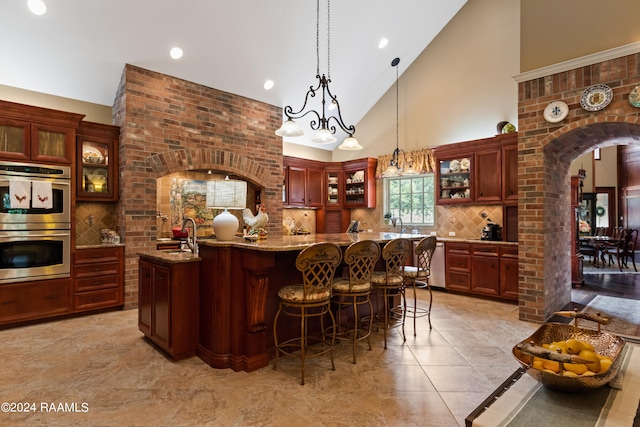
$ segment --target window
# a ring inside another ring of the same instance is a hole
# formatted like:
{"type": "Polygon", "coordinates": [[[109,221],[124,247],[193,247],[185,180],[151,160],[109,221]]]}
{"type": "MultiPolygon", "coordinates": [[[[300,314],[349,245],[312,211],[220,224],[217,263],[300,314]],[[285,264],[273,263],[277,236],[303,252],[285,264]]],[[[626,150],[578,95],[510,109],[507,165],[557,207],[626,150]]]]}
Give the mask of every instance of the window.
{"type": "Polygon", "coordinates": [[[400,217],[404,225],[427,225],[431,226],[435,225],[434,174],[425,174],[400,177],[384,178],[385,213],[391,213],[391,217],[400,217]]]}

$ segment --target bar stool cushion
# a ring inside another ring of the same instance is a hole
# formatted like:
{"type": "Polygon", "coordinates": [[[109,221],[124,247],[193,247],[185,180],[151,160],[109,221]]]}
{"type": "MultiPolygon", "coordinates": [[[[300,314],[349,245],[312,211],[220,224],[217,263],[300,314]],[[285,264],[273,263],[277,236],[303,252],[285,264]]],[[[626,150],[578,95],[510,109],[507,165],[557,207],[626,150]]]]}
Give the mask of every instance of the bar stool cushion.
{"type": "Polygon", "coordinates": [[[340,278],[336,278],[333,283],[333,290],[341,292],[351,292],[359,292],[366,291],[371,289],[371,282],[357,283],[353,283],[350,288],[350,282],[349,278],[342,277],[340,278]]]}
{"type": "MultiPolygon", "coordinates": [[[[278,290],[278,296],[282,299],[286,301],[295,302],[304,302],[304,288],[302,284],[295,284],[293,285],[288,285],[284,286],[278,290]]],[[[306,301],[320,301],[330,299],[331,295],[331,289],[323,289],[321,290],[307,293],[306,297],[306,301]]]]}
{"type": "Polygon", "coordinates": [[[420,270],[421,275],[418,275],[418,271],[419,271],[418,267],[414,266],[405,266],[404,271],[404,276],[406,277],[415,279],[416,278],[426,278],[429,276],[429,272],[424,270],[420,270]]]}
{"type": "Polygon", "coordinates": [[[387,272],[377,271],[372,274],[372,281],[376,286],[380,287],[385,286],[389,286],[396,287],[404,282],[404,277],[401,275],[389,275],[387,279],[387,272]]]}

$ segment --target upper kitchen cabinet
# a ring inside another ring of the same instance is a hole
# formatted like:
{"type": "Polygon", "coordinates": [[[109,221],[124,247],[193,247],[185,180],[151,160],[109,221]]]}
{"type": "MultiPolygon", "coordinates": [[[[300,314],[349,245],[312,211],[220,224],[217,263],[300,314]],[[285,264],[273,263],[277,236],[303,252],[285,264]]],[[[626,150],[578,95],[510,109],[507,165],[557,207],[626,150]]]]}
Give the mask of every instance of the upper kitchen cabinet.
{"type": "Polygon", "coordinates": [[[376,208],[375,171],[377,159],[373,158],[365,158],[342,163],[342,169],[344,173],[344,200],[343,207],[348,208],[376,208]]]}
{"type": "Polygon", "coordinates": [[[513,202],[517,203],[518,197],[518,158],[517,135],[516,133],[509,133],[511,134],[506,134],[503,142],[502,153],[503,177],[503,200],[506,202],[513,202]]]}
{"type": "Polygon", "coordinates": [[[77,131],[77,159],[76,200],[114,202],[118,200],[118,153],[119,127],[89,122],[82,122],[77,131]]]}
{"type": "Polygon", "coordinates": [[[478,203],[489,204],[517,202],[517,132],[484,139],[446,145],[438,147],[434,150],[436,160],[438,165],[436,185],[437,204],[466,203],[478,203]]]}
{"type": "Polygon", "coordinates": [[[0,100],[0,156],[3,160],[26,161],[32,161],[37,163],[72,164],[75,153],[75,146],[76,130],[84,115],[30,106],[0,100]]]}
{"type": "Polygon", "coordinates": [[[324,163],[315,161],[283,156],[283,163],[285,170],[286,207],[323,207],[324,203],[324,163]]]}
{"type": "Polygon", "coordinates": [[[474,168],[473,161],[473,156],[469,154],[464,156],[445,157],[438,159],[439,171],[439,177],[437,197],[439,203],[467,203],[472,201],[472,185],[474,182],[472,172],[474,168]]]}
{"type": "Polygon", "coordinates": [[[502,150],[499,148],[480,151],[475,153],[476,170],[474,175],[475,179],[475,201],[483,203],[492,203],[502,201],[501,174],[501,156],[502,150]]]}

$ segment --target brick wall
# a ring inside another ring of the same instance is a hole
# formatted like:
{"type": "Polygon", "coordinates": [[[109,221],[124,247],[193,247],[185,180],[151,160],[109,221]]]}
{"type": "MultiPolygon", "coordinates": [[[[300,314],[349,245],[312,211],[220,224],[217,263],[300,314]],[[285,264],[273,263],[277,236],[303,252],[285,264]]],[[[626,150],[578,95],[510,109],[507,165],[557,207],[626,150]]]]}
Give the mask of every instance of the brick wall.
{"type": "Polygon", "coordinates": [[[518,121],[519,129],[519,259],[520,319],[542,323],[571,300],[570,232],[574,225],[570,204],[570,163],[580,155],[595,148],[621,144],[640,144],[640,109],[629,105],[628,95],[635,86],[640,85],[640,53],[524,82],[519,83],[518,121]],[[594,84],[605,84],[612,88],[614,94],[612,102],[603,110],[591,113],[581,108],[580,97],[584,90],[594,84]],[[554,100],[563,100],[570,108],[567,118],[556,124],[547,123],[543,117],[544,108],[554,100]]]}
{"type": "Polygon", "coordinates": [[[156,179],[174,172],[201,169],[210,169],[235,175],[262,188],[262,199],[269,209],[270,219],[269,232],[280,232],[282,221],[282,140],[274,134],[282,121],[280,108],[133,66],[127,65],[124,70],[114,104],[114,124],[121,126],[120,149],[120,200],[118,206],[118,230],[126,242],[125,275],[125,308],[137,307],[138,297],[138,252],[155,249],[156,227],[156,179]]]}

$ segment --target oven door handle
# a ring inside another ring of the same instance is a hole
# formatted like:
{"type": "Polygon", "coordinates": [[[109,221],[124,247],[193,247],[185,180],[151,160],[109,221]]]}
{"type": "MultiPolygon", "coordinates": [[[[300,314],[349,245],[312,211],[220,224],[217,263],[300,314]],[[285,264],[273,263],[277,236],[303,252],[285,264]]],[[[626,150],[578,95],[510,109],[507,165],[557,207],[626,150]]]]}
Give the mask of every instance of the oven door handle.
{"type": "Polygon", "coordinates": [[[0,232],[0,238],[4,237],[5,238],[21,238],[26,237],[33,238],[62,237],[69,237],[71,233],[65,232],[67,233],[54,233],[46,234],[34,233],[33,231],[26,234],[4,233],[0,232]]]}

